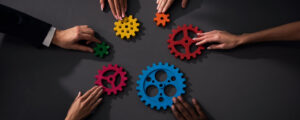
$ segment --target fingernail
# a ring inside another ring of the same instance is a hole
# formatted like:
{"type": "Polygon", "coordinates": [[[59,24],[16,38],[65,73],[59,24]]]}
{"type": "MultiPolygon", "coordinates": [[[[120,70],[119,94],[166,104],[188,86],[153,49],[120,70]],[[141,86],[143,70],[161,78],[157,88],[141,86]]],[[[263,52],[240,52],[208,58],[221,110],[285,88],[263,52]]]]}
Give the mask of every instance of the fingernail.
{"type": "Polygon", "coordinates": [[[207,47],[208,50],[212,49],[210,48],[212,47],[207,47]]]}
{"type": "Polygon", "coordinates": [[[177,102],[175,97],[173,97],[173,102],[176,103],[177,102]]]}
{"type": "Polygon", "coordinates": [[[191,39],[194,40],[196,40],[196,38],[191,39]]]}
{"type": "Polygon", "coordinates": [[[182,101],[183,100],[181,96],[178,96],[178,99],[182,101]]]}
{"type": "Polygon", "coordinates": [[[196,102],[196,99],[194,98],[193,97],[192,101],[195,105],[196,102]]]}
{"type": "Polygon", "coordinates": [[[171,107],[174,111],[175,107],[173,104],[171,107]]]}
{"type": "Polygon", "coordinates": [[[123,19],[125,16],[125,14],[123,12],[122,15],[123,19]]]}
{"type": "Polygon", "coordinates": [[[101,6],[101,11],[103,11],[104,7],[103,3],[101,6]]]}
{"type": "Polygon", "coordinates": [[[197,35],[201,35],[203,33],[197,33],[197,35]]]}

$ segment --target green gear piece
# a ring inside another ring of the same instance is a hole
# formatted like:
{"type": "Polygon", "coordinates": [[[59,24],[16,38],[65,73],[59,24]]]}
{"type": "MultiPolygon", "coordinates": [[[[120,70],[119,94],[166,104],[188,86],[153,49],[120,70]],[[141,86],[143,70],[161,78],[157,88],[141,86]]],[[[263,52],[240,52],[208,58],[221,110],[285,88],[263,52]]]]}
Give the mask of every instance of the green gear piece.
{"type": "Polygon", "coordinates": [[[103,58],[104,56],[109,54],[109,51],[108,51],[110,47],[111,46],[109,46],[105,43],[103,42],[99,44],[97,43],[96,42],[96,47],[93,48],[95,52],[94,51],[94,55],[99,57],[103,58]]]}

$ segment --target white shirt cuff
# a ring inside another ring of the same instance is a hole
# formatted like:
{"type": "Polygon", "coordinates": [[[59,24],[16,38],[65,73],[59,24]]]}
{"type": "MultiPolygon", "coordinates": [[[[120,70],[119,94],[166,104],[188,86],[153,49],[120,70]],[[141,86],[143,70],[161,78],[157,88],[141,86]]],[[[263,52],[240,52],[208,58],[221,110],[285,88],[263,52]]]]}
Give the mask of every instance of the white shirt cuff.
{"type": "Polygon", "coordinates": [[[42,44],[47,47],[49,47],[51,43],[54,36],[55,30],[56,32],[56,28],[52,26],[49,31],[42,44]]]}

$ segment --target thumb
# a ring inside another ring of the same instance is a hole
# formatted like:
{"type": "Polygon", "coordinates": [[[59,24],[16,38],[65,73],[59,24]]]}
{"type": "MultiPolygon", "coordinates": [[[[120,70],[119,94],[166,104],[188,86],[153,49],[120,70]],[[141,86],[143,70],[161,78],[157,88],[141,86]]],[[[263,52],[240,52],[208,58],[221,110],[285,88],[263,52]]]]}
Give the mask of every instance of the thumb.
{"type": "Polygon", "coordinates": [[[186,8],[186,7],[188,0],[182,0],[182,8],[186,8]]]}
{"type": "Polygon", "coordinates": [[[79,50],[80,51],[93,53],[94,50],[91,48],[90,47],[78,44],[74,44],[72,47],[73,50],[79,50]]]}
{"type": "Polygon", "coordinates": [[[224,49],[224,44],[213,44],[215,45],[211,45],[206,48],[209,50],[213,50],[220,49],[224,49]]]}

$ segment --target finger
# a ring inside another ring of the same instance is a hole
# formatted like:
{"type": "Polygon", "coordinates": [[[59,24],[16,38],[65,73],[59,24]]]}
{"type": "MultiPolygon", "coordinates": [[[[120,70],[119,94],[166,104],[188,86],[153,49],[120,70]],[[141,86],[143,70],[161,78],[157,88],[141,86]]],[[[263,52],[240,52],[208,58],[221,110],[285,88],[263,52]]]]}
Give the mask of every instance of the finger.
{"type": "Polygon", "coordinates": [[[104,10],[105,0],[100,0],[100,4],[101,10],[102,12],[104,10]]]}
{"type": "Polygon", "coordinates": [[[200,106],[195,98],[193,98],[192,101],[193,104],[196,109],[197,113],[201,116],[200,117],[204,119],[205,117],[206,119],[206,116],[202,110],[200,106]]]}
{"type": "Polygon", "coordinates": [[[167,2],[173,1],[171,0],[163,0],[163,2],[162,2],[160,7],[158,11],[158,13],[162,13],[162,11],[164,8],[167,2]]]}
{"type": "Polygon", "coordinates": [[[88,34],[80,34],[79,37],[80,40],[85,40],[94,42],[99,43],[101,43],[100,40],[99,40],[92,35],[88,34]]]}
{"type": "Polygon", "coordinates": [[[95,51],[93,49],[87,46],[82,45],[78,44],[73,44],[75,45],[72,45],[71,49],[75,50],[79,50],[80,51],[93,53],[95,51]]]}
{"type": "Polygon", "coordinates": [[[159,0],[158,3],[156,10],[157,9],[158,11],[161,5],[161,3],[165,0],[159,0]]]}
{"type": "Polygon", "coordinates": [[[89,105],[94,102],[95,101],[93,101],[96,96],[97,96],[98,92],[100,92],[101,88],[99,85],[87,98],[86,101],[88,105],[89,103],[89,105]]]}
{"type": "Polygon", "coordinates": [[[118,19],[121,20],[121,15],[120,4],[120,0],[114,0],[114,2],[116,13],[118,19]]]}
{"type": "Polygon", "coordinates": [[[114,2],[114,0],[108,0],[110,8],[111,8],[111,11],[113,15],[115,18],[115,19],[119,20],[118,19],[116,15],[116,12],[114,2]]]}
{"type": "Polygon", "coordinates": [[[173,97],[173,101],[175,106],[178,110],[184,117],[186,119],[191,119],[191,116],[181,103],[176,99],[178,98],[173,97]]]}
{"type": "Polygon", "coordinates": [[[125,10],[124,6],[125,8],[124,4],[124,0],[120,0],[120,12],[121,10],[120,16],[123,18],[125,15],[125,10]]]}
{"type": "Polygon", "coordinates": [[[96,102],[96,103],[92,105],[91,109],[93,110],[100,104],[103,99],[104,98],[99,98],[96,102]]]}
{"type": "Polygon", "coordinates": [[[192,39],[195,41],[201,41],[207,39],[211,37],[211,35],[202,35],[202,36],[194,38],[192,39]]]}
{"type": "Polygon", "coordinates": [[[79,91],[78,94],[75,99],[78,99],[81,95],[81,91],[79,91]]]}
{"type": "Polygon", "coordinates": [[[165,13],[169,8],[172,4],[173,2],[173,0],[168,0],[168,1],[162,10],[162,13],[165,13]]]}
{"type": "Polygon", "coordinates": [[[188,0],[182,0],[182,8],[186,8],[186,7],[188,0]]]}
{"type": "Polygon", "coordinates": [[[203,40],[198,42],[197,41],[196,45],[199,46],[209,43],[209,41],[205,40],[203,40]]]}
{"type": "Polygon", "coordinates": [[[86,99],[97,87],[98,86],[95,86],[93,87],[85,93],[82,97],[82,99],[86,99]]]}
{"type": "Polygon", "coordinates": [[[178,98],[178,99],[188,112],[193,116],[197,116],[197,115],[194,109],[185,101],[183,99],[180,95],[178,98]]]}
{"type": "Polygon", "coordinates": [[[158,4],[160,0],[156,0],[156,4],[158,4]]]}
{"type": "Polygon", "coordinates": [[[90,102],[92,104],[94,104],[98,98],[102,95],[103,91],[103,89],[101,85],[99,89],[101,90],[97,91],[97,92],[95,96],[95,97],[92,98],[90,102]]]}
{"type": "Polygon", "coordinates": [[[172,105],[171,108],[172,112],[177,120],[184,120],[183,116],[177,111],[174,105],[172,105]]]}
{"type": "Polygon", "coordinates": [[[225,49],[224,46],[224,44],[213,44],[215,45],[211,45],[206,48],[209,50],[214,50],[221,49],[225,49]]]}
{"type": "Polygon", "coordinates": [[[91,41],[86,41],[86,45],[88,45],[93,42],[91,41]]]}
{"type": "Polygon", "coordinates": [[[94,35],[94,30],[90,28],[82,28],[81,32],[84,33],[92,35],[94,35]]]}

